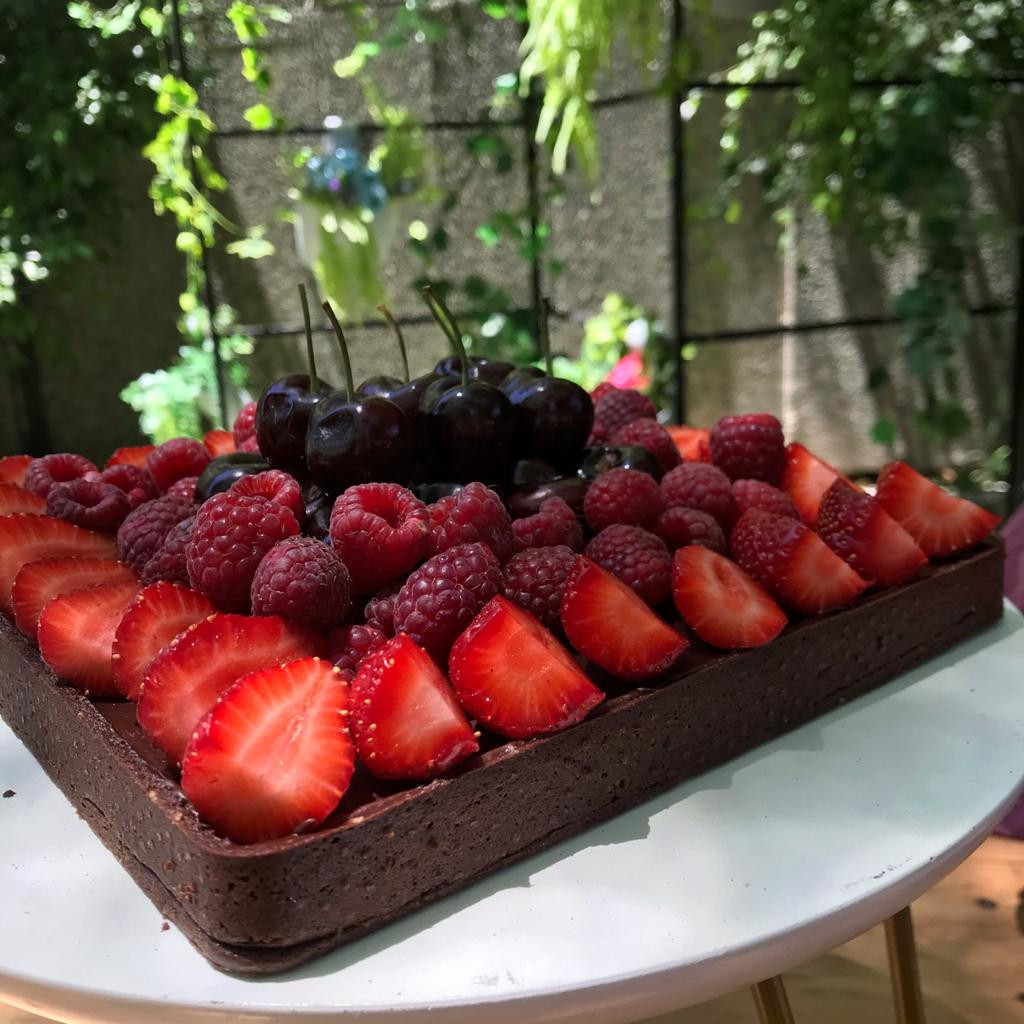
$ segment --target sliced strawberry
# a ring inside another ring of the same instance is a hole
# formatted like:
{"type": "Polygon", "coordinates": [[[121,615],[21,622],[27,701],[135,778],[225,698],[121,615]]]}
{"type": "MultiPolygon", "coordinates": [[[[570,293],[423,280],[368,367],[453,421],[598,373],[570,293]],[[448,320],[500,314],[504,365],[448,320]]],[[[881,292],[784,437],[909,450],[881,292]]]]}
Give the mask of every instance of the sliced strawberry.
{"type": "Polygon", "coordinates": [[[676,606],[687,625],[705,642],[716,647],[730,649],[758,647],[774,639],[787,623],[787,616],[765,590],[734,562],[702,545],[691,545],[678,550],[675,555],[672,590],[676,606]]]}
{"type": "Polygon", "coordinates": [[[33,461],[33,457],[28,455],[11,455],[0,458],[0,482],[14,484],[21,487],[28,465],[33,461]]]}
{"type": "Polygon", "coordinates": [[[904,462],[893,462],[883,467],[878,479],[876,497],[887,513],[905,529],[929,558],[946,556],[974,545],[986,537],[1001,522],[999,517],[968,500],[952,495],[917,472],[904,462]]]}
{"type": "Polygon", "coordinates": [[[116,449],[107,461],[104,468],[109,468],[116,465],[125,464],[135,466],[141,469],[145,469],[148,456],[154,449],[155,445],[141,445],[143,446],[123,447],[116,449]]]}
{"type": "Polygon", "coordinates": [[[46,498],[28,491],[23,488],[18,484],[11,482],[0,482],[0,515],[5,515],[22,512],[37,514],[46,514],[46,498]]]}
{"type": "Polygon", "coordinates": [[[456,696],[466,711],[489,729],[509,738],[524,738],[558,731],[582,720],[606,695],[588,678],[567,651],[533,615],[499,595],[491,599],[458,638],[449,657],[449,672],[456,696]]]}
{"type": "Polygon", "coordinates": [[[116,560],[118,556],[116,541],[113,537],[87,531],[66,521],[43,515],[19,513],[0,517],[0,609],[11,618],[14,612],[12,588],[16,575],[25,564],[44,558],[67,557],[96,557],[116,560]]]}
{"type": "Polygon", "coordinates": [[[211,430],[204,435],[203,443],[211,455],[215,457],[237,451],[232,432],[224,430],[211,430]]]}
{"type": "Polygon", "coordinates": [[[827,545],[863,578],[873,580],[881,586],[893,586],[908,581],[928,560],[924,552],[902,526],[888,514],[879,502],[838,477],[822,497],[818,515],[817,531],[827,545]]]}
{"type": "Polygon", "coordinates": [[[15,623],[27,636],[36,637],[40,613],[51,600],[61,595],[105,583],[130,582],[139,587],[138,577],[128,565],[111,559],[89,558],[57,558],[33,561],[22,567],[15,578],[12,589],[15,623]]]}
{"type": "Polygon", "coordinates": [[[706,429],[687,426],[667,426],[667,430],[683,459],[689,461],[710,461],[710,430],[706,429]],[[707,458],[704,457],[704,450],[707,454],[707,458]]]}
{"type": "Polygon", "coordinates": [[[832,551],[814,531],[795,520],[756,509],[748,509],[736,524],[730,539],[732,553],[738,563],[787,607],[806,615],[819,614],[851,603],[869,584],[832,551]]]}
{"type": "Polygon", "coordinates": [[[567,579],[561,609],[562,622],[568,639],[579,652],[613,675],[632,681],[646,680],[667,670],[689,646],[687,639],[663,622],[629,586],[585,557],[579,556],[567,579]]]}
{"type": "Polygon", "coordinates": [[[104,584],[64,594],[51,600],[39,616],[38,640],[41,657],[56,674],[91,697],[118,697],[119,693],[114,686],[111,662],[111,648],[118,623],[137,592],[137,581],[132,580],[104,584]]]}
{"type": "Polygon", "coordinates": [[[854,487],[851,481],[828,463],[813,454],[801,444],[793,442],[786,447],[786,460],[781,487],[791,498],[806,525],[813,528],[816,523],[821,497],[836,478],[841,478],[854,487]]]}
{"type": "Polygon", "coordinates": [[[360,761],[376,776],[387,779],[420,780],[438,776],[478,750],[477,740],[445,677],[430,656],[405,634],[399,634],[363,660],[352,684],[352,715],[350,723],[360,761]]]}
{"type": "Polygon", "coordinates": [[[217,610],[205,596],[184,586],[168,582],[157,582],[140,590],[121,621],[114,638],[112,651],[114,683],[121,694],[131,700],[138,700],[145,671],[160,652],[190,626],[213,614],[217,610]]]}
{"type": "Polygon", "coordinates": [[[151,740],[175,762],[180,762],[190,737],[200,719],[240,676],[256,670],[322,652],[323,641],[319,634],[275,616],[250,616],[231,614],[214,614],[188,629],[154,659],[145,673],[137,708],[138,721],[151,740]]]}
{"type": "Polygon", "coordinates": [[[202,819],[222,835],[237,843],[254,843],[274,839],[318,826],[337,806],[348,787],[354,770],[354,749],[345,721],[349,710],[349,684],[329,662],[313,657],[248,673],[237,680],[199,722],[182,759],[182,789],[202,819]]]}

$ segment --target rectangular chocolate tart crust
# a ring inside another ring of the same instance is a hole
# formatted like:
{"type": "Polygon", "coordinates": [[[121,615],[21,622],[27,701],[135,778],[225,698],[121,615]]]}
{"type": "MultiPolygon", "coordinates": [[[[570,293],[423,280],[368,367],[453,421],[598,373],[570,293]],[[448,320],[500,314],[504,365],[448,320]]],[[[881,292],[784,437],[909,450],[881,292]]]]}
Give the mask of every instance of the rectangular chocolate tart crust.
{"type": "Polygon", "coordinates": [[[1002,613],[1002,545],[995,539],[961,558],[929,568],[919,580],[867,596],[848,609],[793,625],[764,648],[721,654],[695,644],[673,671],[647,689],[609,690],[609,698],[587,721],[551,737],[503,744],[473,758],[451,777],[402,790],[359,778],[335,814],[315,833],[244,847],[220,839],[200,823],[164,760],[142,735],[127,704],[93,703],[55,678],[29,641],[0,616],[0,713],[96,833],[155,904],[216,967],[242,974],[269,974],[299,964],[623,811],[684,780],[731,759],[891,680],[997,621],[1002,613]]]}

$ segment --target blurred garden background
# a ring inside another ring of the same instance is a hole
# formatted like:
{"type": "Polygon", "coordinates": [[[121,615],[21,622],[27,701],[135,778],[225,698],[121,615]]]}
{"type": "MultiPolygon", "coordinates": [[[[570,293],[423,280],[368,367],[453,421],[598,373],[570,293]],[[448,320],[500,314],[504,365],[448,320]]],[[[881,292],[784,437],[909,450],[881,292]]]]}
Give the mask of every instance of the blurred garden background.
{"type": "MultiPolygon", "coordinates": [[[[406,330],[414,373],[428,369],[447,349],[417,293],[425,282],[446,296],[478,354],[533,362],[541,296],[550,295],[557,372],[592,387],[607,376],[649,389],[669,419],[707,427],[727,412],[772,411],[793,436],[848,472],[871,471],[896,454],[1001,510],[1007,500],[1015,384],[1021,377],[1017,287],[1024,198],[1024,9],[1014,0],[659,0],[290,0],[274,4],[219,0],[7,0],[0,12],[0,117],[8,128],[0,170],[0,452],[80,451],[102,460],[115,446],[223,426],[273,376],[305,368],[295,283],[304,281],[346,313],[357,376],[398,371],[399,355],[375,305],[385,299],[406,330]],[[674,364],[684,357],[681,396],[674,364]]],[[[340,381],[340,361],[325,322],[315,336],[323,376],[340,381]]]]}

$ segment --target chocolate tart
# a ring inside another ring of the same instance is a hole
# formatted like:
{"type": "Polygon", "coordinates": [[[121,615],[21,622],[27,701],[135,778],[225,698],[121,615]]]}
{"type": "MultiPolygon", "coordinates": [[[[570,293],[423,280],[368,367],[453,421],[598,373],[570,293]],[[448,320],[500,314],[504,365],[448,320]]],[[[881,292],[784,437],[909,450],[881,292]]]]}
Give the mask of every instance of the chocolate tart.
{"type": "Polygon", "coordinates": [[[1002,546],[995,538],[955,559],[930,566],[911,584],[867,594],[847,610],[794,623],[765,647],[734,653],[714,652],[695,643],[673,670],[647,687],[627,689],[594,672],[610,696],[586,721],[552,737],[493,744],[446,778],[408,788],[382,784],[359,774],[338,810],[316,832],[249,846],[233,845],[202,825],[181,792],[172,769],[138,729],[131,704],[89,700],[57,678],[41,661],[33,644],[0,616],[0,714],[165,917],[173,921],[215,967],[243,975],[266,975],[298,965],[637,804],[655,794],[749,750],[889,681],[997,621],[1002,613],[1002,546]]]}

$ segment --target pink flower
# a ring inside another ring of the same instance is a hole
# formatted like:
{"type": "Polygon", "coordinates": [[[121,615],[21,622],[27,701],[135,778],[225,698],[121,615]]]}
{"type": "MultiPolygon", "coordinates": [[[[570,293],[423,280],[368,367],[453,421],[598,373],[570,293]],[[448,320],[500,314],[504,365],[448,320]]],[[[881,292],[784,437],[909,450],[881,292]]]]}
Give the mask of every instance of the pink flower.
{"type": "Polygon", "coordinates": [[[643,356],[638,352],[630,352],[619,359],[609,372],[604,379],[618,388],[642,390],[647,388],[650,384],[650,379],[644,375],[643,356]]]}

